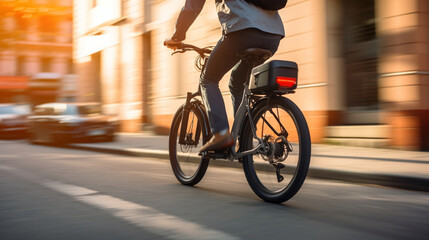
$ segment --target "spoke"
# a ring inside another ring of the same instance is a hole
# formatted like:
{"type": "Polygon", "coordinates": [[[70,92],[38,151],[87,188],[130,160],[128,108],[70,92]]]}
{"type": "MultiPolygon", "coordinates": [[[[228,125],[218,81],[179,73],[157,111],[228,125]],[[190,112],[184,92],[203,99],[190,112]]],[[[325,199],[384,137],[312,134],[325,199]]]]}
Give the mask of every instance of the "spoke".
{"type": "Polygon", "coordinates": [[[192,118],[192,122],[191,120],[189,131],[191,131],[186,134],[192,134],[193,129],[193,125],[195,116],[193,113],[192,118]]]}
{"type": "MultiPolygon", "coordinates": [[[[273,109],[269,109],[270,113],[272,114],[279,124],[279,127],[282,133],[283,133],[287,136],[284,137],[287,137],[289,135],[286,129],[281,122],[278,116],[279,115],[278,111],[278,107],[276,108],[277,110],[277,115],[271,110],[273,109]]],[[[277,136],[281,136],[280,135],[277,131],[276,134],[277,136]]]]}
{"type": "MultiPolygon", "coordinates": [[[[264,120],[262,123],[262,129],[260,137],[262,138],[264,134],[264,130],[265,122],[264,120]]],[[[265,117],[266,113],[265,111],[262,117],[262,119],[266,120],[265,119],[265,117]]]]}
{"type": "MultiPolygon", "coordinates": [[[[192,132],[194,128],[194,122],[195,116],[196,115],[192,114],[192,120],[190,124],[189,123],[189,128],[187,132],[185,133],[188,134],[192,134],[192,132]]],[[[189,114],[191,114],[190,112],[189,114]]]]}
{"type": "Polygon", "coordinates": [[[264,123],[266,123],[271,130],[278,136],[280,135],[273,127],[265,118],[265,113],[264,116],[260,117],[262,118],[264,123]]]}

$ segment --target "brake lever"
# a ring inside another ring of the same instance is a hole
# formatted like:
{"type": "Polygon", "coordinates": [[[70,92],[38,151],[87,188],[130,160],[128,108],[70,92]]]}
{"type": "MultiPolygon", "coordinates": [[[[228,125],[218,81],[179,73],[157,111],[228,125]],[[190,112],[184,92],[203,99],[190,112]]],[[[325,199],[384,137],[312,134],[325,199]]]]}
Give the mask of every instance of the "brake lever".
{"type": "Polygon", "coordinates": [[[186,50],[182,50],[178,51],[173,51],[175,52],[171,53],[171,57],[172,56],[178,53],[184,53],[185,51],[186,50]]]}
{"type": "Polygon", "coordinates": [[[175,50],[171,55],[173,55],[179,53],[184,53],[193,49],[188,48],[183,48],[179,50],[175,50]]]}

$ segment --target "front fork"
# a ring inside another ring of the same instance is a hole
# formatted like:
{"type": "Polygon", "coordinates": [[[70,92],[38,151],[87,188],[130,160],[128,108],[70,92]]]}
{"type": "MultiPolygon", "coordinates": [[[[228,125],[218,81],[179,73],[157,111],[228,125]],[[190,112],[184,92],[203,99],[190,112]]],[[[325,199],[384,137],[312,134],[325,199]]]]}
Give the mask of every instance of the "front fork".
{"type": "Polygon", "coordinates": [[[179,136],[179,144],[184,145],[194,145],[194,146],[198,145],[199,140],[201,133],[201,127],[199,123],[197,121],[196,125],[196,129],[194,133],[191,128],[189,132],[188,130],[188,123],[191,106],[191,100],[194,96],[194,94],[188,91],[187,96],[186,102],[183,108],[182,113],[181,126],[179,136]]]}

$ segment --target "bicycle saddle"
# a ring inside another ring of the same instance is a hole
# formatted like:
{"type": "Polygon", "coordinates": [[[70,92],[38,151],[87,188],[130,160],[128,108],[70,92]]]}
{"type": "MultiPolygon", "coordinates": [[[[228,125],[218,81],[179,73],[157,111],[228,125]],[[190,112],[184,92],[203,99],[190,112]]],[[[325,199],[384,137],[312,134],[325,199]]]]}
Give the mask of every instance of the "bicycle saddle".
{"type": "Polygon", "coordinates": [[[247,60],[253,62],[259,62],[259,61],[263,62],[272,56],[273,54],[270,50],[266,49],[258,48],[251,48],[247,49],[238,55],[239,57],[247,60]]]}

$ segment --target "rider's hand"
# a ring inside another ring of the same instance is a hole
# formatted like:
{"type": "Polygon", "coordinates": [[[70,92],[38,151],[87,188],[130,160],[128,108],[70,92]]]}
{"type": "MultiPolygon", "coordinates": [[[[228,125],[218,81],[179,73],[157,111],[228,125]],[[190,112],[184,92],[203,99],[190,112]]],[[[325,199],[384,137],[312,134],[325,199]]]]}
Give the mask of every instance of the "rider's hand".
{"type": "Polygon", "coordinates": [[[164,45],[171,49],[176,50],[182,42],[180,41],[174,41],[174,40],[170,38],[171,39],[167,39],[164,41],[164,45]]]}

